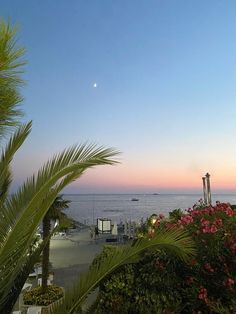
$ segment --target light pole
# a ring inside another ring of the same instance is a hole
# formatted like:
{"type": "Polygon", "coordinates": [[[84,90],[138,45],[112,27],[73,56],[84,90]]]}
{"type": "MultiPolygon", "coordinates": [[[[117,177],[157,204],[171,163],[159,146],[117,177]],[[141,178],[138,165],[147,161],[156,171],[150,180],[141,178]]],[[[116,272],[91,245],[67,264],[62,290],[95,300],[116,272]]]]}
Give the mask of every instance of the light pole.
{"type": "Polygon", "coordinates": [[[211,205],[211,196],[210,181],[210,175],[208,172],[205,176],[206,178],[207,192],[207,201],[208,205],[211,205]]]}
{"type": "Polygon", "coordinates": [[[202,177],[203,183],[203,192],[204,200],[204,204],[207,204],[207,198],[206,183],[206,177],[202,177]]]}

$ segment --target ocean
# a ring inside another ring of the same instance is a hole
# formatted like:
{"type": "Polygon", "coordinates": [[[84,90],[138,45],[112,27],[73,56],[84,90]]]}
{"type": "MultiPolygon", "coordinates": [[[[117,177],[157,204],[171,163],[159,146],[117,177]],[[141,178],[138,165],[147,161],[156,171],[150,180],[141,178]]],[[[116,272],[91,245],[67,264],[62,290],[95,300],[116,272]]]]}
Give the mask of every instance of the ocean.
{"type": "MultiPolygon", "coordinates": [[[[150,216],[154,213],[168,215],[168,212],[177,208],[187,209],[195,204],[203,196],[199,194],[160,194],[156,195],[148,194],[72,194],[64,194],[63,198],[71,201],[70,206],[65,212],[75,220],[85,224],[96,224],[97,218],[107,218],[118,223],[130,220],[137,222],[150,216]],[[132,201],[135,197],[139,201],[132,201]]],[[[228,202],[232,204],[236,204],[236,194],[212,194],[212,205],[217,201],[228,202]]]]}

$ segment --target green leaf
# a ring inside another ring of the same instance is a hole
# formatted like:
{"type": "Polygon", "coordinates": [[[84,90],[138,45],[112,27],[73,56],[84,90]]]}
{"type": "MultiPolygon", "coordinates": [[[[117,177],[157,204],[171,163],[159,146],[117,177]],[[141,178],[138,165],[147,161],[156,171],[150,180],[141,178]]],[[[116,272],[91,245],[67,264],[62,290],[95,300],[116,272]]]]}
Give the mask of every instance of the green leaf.
{"type": "Polygon", "coordinates": [[[31,244],[38,225],[53,202],[58,193],[68,184],[79,177],[87,169],[97,165],[116,164],[116,160],[111,159],[119,153],[112,149],[106,149],[92,145],[81,145],[79,146],[70,148],[57,155],[47,163],[40,169],[37,175],[30,178],[26,182],[21,188],[6,201],[2,210],[2,226],[6,226],[0,232],[4,241],[0,242],[0,306],[2,300],[6,297],[10,290],[12,284],[27,256],[28,248],[31,244]]]}

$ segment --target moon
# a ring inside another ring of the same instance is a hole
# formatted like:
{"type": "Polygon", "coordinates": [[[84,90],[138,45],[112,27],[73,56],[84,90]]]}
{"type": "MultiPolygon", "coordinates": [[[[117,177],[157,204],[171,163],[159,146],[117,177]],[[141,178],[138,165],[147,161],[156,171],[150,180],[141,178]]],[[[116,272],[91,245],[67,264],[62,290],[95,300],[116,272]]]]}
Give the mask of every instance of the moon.
{"type": "Polygon", "coordinates": [[[95,89],[97,87],[97,83],[94,83],[93,86],[95,89]]]}

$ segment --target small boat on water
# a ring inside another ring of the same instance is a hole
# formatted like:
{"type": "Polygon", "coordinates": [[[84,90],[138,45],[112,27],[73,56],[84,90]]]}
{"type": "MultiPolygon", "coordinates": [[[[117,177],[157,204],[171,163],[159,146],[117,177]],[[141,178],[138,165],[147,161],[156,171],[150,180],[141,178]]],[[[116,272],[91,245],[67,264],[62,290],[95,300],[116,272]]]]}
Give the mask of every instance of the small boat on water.
{"type": "Polygon", "coordinates": [[[131,201],[138,201],[140,200],[136,198],[132,198],[131,201]]]}

